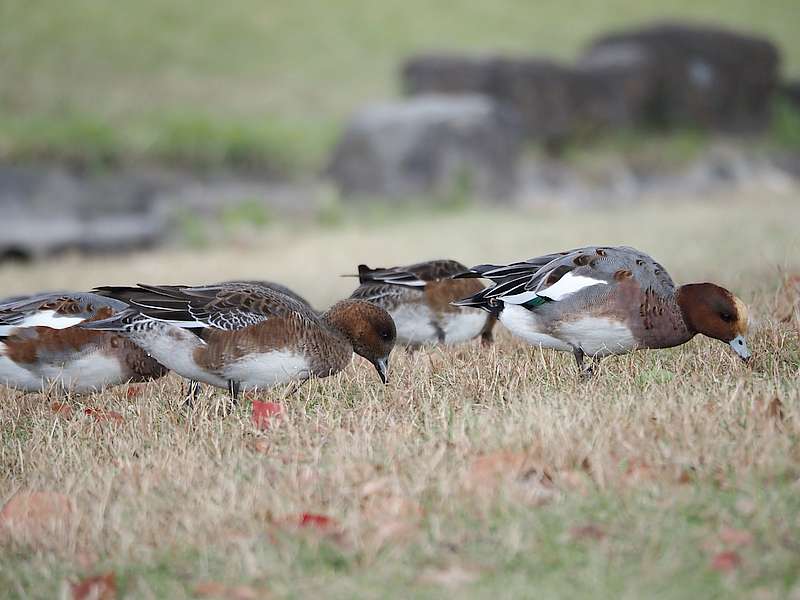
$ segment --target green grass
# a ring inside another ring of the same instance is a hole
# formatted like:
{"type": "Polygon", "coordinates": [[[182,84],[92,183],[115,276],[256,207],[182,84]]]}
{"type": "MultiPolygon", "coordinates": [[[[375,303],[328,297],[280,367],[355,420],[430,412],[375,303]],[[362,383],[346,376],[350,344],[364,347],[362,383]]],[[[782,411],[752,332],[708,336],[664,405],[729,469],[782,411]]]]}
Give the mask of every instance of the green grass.
{"type": "Polygon", "coordinates": [[[604,3],[508,0],[490,3],[470,0],[441,4],[412,0],[400,3],[347,0],[328,4],[305,0],[278,3],[243,0],[232,7],[209,0],[143,1],[120,7],[112,3],[78,0],[72,2],[5,0],[0,4],[0,105],[0,156],[20,158],[55,157],[101,164],[140,156],[203,165],[222,161],[237,165],[318,167],[342,119],[361,104],[398,94],[398,64],[412,53],[429,50],[525,52],[571,60],[591,38],[606,31],[658,19],[690,19],[716,22],[769,36],[783,49],[786,74],[800,75],[800,38],[795,34],[800,10],[793,0],[695,2],[688,0],[672,2],[614,0],[604,3]]]}

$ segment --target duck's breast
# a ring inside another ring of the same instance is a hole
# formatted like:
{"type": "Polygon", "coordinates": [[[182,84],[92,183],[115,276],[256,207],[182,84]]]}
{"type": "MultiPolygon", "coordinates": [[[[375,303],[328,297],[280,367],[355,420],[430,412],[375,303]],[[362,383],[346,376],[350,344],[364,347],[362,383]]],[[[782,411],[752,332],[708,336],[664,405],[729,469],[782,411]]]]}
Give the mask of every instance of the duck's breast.
{"type": "Polygon", "coordinates": [[[461,308],[460,310],[452,312],[448,312],[441,316],[439,321],[440,327],[444,333],[445,342],[449,344],[454,344],[468,341],[478,336],[482,331],[490,314],[480,309],[466,308],[461,308]]]}
{"type": "Polygon", "coordinates": [[[226,379],[240,382],[244,389],[261,388],[270,387],[299,379],[307,379],[311,374],[310,362],[302,352],[285,349],[247,354],[238,358],[222,368],[222,374],[226,379]]]}

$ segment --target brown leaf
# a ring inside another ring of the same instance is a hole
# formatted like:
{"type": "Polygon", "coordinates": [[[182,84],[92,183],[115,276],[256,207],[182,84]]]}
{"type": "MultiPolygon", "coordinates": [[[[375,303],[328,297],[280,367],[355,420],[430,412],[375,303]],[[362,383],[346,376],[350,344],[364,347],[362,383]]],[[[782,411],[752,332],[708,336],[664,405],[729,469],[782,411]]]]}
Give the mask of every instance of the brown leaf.
{"type": "Polygon", "coordinates": [[[110,422],[121,423],[124,421],[124,417],[119,413],[91,407],[87,407],[83,412],[87,415],[93,417],[96,422],[110,422]]]}
{"type": "Polygon", "coordinates": [[[53,527],[64,527],[70,519],[74,509],[72,500],[66,495],[54,492],[18,492],[8,501],[0,512],[0,529],[4,529],[13,535],[19,535],[40,538],[45,537],[53,527]]]}
{"type": "Polygon", "coordinates": [[[725,551],[719,553],[714,556],[711,562],[711,568],[716,571],[725,573],[733,571],[741,565],[741,558],[737,552],[733,551],[725,551]]]}
{"type": "Polygon", "coordinates": [[[115,600],[117,593],[116,580],[115,573],[110,572],[102,575],[99,575],[84,579],[76,583],[70,584],[72,600],[115,600]]]}
{"type": "Polygon", "coordinates": [[[52,402],[50,407],[53,413],[59,416],[67,419],[71,417],[73,413],[73,409],[69,404],[62,402],[52,402]]]}
{"type": "Polygon", "coordinates": [[[252,441],[250,446],[253,451],[259,453],[264,454],[268,454],[270,450],[271,444],[269,440],[262,438],[258,438],[252,441]]]}
{"type": "Polygon", "coordinates": [[[753,542],[753,535],[750,531],[728,527],[723,527],[719,533],[720,540],[727,545],[736,547],[747,546],[753,542]]]}
{"type": "Polygon", "coordinates": [[[776,395],[769,403],[767,407],[766,414],[770,417],[780,421],[784,419],[783,403],[776,395]]]}
{"type": "Polygon", "coordinates": [[[593,523],[589,523],[584,525],[572,527],[569,531],[570,538],[574,541],[592,540],[597,541],[604,539],[607,535],[605,531],[599,526],[593,523]]]}

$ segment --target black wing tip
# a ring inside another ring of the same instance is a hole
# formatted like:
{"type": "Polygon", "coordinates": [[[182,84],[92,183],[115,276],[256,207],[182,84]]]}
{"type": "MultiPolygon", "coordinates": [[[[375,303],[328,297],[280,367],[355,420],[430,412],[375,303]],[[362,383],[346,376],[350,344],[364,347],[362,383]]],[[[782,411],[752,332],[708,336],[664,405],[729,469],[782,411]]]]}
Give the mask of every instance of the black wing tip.
{"type": "Polygon", "coordinates": [[[464,279],[477,278],[481,278],[481,276],[478,272],[471,270],[467,270],[454,274],[449,277],[452,279],[464,279]]]}

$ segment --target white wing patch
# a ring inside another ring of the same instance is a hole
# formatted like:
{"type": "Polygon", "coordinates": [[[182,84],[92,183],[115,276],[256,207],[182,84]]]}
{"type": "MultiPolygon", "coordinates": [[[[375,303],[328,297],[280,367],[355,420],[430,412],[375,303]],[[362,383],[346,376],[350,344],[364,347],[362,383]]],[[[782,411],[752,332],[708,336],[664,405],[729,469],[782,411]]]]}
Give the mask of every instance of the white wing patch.
{"type": "Polygon", "coordinates": [[[15,328],[41,326],[56,329],[64,329],[85,321],[85,317],[64,316],[59,314],[52,310],[45,310],[30,314],[20,321],[14,324],[15,328]]]}
{"type": "Polygon", "coordinates": [[[543,290],[540,290],[537,295],[556,301],[561,300],[568,296],[573,294],[582,289],[600,284],[607,285],[606,281],[591,278],[586,276],[574,275],[570,272],[564,275],[553,285],[543,290]]]}

